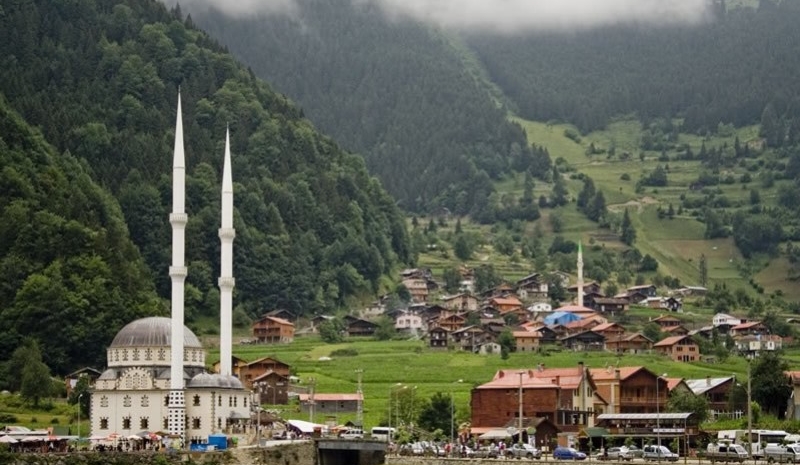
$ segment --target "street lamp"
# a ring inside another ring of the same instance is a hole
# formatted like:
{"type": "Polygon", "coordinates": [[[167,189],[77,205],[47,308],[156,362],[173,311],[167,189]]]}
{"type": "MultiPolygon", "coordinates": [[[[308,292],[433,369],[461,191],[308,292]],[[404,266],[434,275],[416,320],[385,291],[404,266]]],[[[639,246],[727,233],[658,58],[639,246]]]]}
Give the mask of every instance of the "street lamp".
{"type": "Polygon", "coordinates": [[[660,399],[659,388],[660,380],[668,375],[665,373],[657,376],[656,383],[656,433],[658,449],[658,454],[657,456],[660,462],[661,455],[660,426],[660,399]]]}

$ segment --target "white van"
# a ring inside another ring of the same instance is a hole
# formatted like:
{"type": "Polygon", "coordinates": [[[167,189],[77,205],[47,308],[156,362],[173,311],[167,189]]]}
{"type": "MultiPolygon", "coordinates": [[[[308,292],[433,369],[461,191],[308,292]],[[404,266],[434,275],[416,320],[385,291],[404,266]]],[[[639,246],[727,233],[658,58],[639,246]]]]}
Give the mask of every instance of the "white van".
{"type": "Polygon", "coordinates": [[[800,462],[800,444],[779,445],[777,444],[768,444],[763,450],[764,458],[769,462],[787,462],[796,463],[800,462]]]}
{"type": "Polygon", "coordinates": [[[362,429],[356,428],[350,428],[338,434],[341,439],[363,439],[364,433],[362,429]]]}

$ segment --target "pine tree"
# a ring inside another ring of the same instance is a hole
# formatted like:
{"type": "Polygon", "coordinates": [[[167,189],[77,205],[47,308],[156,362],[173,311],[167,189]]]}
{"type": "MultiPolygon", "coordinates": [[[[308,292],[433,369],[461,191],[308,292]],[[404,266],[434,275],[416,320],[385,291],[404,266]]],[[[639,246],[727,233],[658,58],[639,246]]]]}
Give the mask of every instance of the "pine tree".
{"type": "Polygon", "coordinates": [[[621,225],[621,229],[620,240],[627,245],[633,245],[636,239],[636,232],[633,226],[630,218],[628,209],[625,210],[621,225]]]}

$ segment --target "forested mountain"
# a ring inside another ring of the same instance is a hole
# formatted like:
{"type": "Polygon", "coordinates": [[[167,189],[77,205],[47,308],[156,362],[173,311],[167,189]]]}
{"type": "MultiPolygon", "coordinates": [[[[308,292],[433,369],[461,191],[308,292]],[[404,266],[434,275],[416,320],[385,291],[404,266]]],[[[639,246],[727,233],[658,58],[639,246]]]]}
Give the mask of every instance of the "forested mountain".
{"type": "Polygon", "coordinates": [[[758,8],[736,8],[725,11],[724,2],[719,3],[713,20],[701,26],[655,26],[602,28],[583,32],[536,34],[522,36],[468,35],[468,43],[477,53],[493,79],[517,105],[521,116],[538,121],[556,120],[575,124],[584,132],[602,128],[614,117],[635,113],[647,125],[654,117],[683,117],[683,131],[697,133],[714,132],[720,122],[738,127],[759,122],[766,107],[771,104],[778,116],[800,117],[800,58],[796,52],[800,37],[800,2],[761,0],[758,8]]]}
{"type": "Polygon", "coordinates": [[[145,264],[129,237],[119,205],[110,195],[91,180],[86,165],[69,154],[57,156],[38,132],[31,128],[0,99],[0,275],[0,318],[3,322],[0,332],[0,360],[7,360],[25,337],[36,337],[44,348],[43,355],[48,366],[64,369],[96,362],[117,329],[132,319],[161,312],[166,308],[157,297],[145,264]]]}
{"type": "MultiPolygon", "coordinates": [[[[459,214],[479,212],[493,189],[491,181],[499,178],[512,168],[512,159],[528,158],[530,153],[523,130],[506,120],[507,110],[501,107],[480,75],[479,67],[472,66],[470,52],[462,47],[459,41],[425,25],[408,21],[387,19],[375,3],[346,0],[302,0],[291,16],[269,15],[230,18],[218,10],[195,9],[190,12],[193,19],[278,89],[300,103],[307,116],[319,127],[348,148],[363,154],[372,173],[376,174],[405,209],[412,211],[435,211],[443,206],[459,214]]],[[[536,159],[533,175],[546,176],[549,160],[536,159]]]]}
{"type": "Polygon", "coordinates": [[[375,294],[383,274],[410,260],[404,217],[378,181],[368,175],[362,159],[341,150],[333,141],[318,134],[297,108],[258,79],[204,33],[156,0],[4,1],[0,15],[0,91],[26,122],[40,128],[52,151],[4,107],[2,142],[2,227],[0,318],[4,321],[0,360],[6,359],[22,333],[38,337],[52,369],[59,373],[104,357],[101,348],[122,324],[139,315],[163,312],[166,306],[152,302],[154,295],[169,297],[169,266],[172,146],[177,93],[180,85],[187,157],[187,319],[216,314],[218,306],[220,176],[226,125],[230,124],[235,188],[235,315],[257,315],[279,307],[301,314],[328,311],[345,304],[351,296],[375,294]],[[62,346],[67,336],[83,340],[85,345],[62,346]]]}

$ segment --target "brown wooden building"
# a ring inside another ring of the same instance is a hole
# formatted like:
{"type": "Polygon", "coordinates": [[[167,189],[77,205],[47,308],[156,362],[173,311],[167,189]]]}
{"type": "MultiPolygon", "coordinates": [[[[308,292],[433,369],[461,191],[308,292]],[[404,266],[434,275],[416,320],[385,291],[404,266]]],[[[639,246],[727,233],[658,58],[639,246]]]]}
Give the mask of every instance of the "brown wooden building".
{"type": "Polygon", "coordinates": [[[667,356],[676,361],[689,362],[697,361],[701,358],[698,344],[688,335],[674,336],[668,337],[654,344],[654,349],[659,353],[667,356]]]}
{"type": "Polygon", "coordinates": [[[655,413],[657,409],[656,404],[660,411],[664,411],[668,397],[668,383],[666,379],[658,376],[644,367],[625,367],[617,368],[610,366],[606,368],[590,369],[591,375],[600,395],[608,402],[608,413],[655,413]]]}
{"type": "Polygon", "coordinates": [[[259,343],[289,343],[293,341],[295,329],[294,324],[287,320],[280,318],[269,316],[264,316],[252,324],[252,330],[253,336],[259,343]]]}
{"type": "Polygon", "coordinates": [[[634,354],[646,352],[651,350],[654,342],[641,333],[634,333],[632,334],[626,334],[608,337],[606,339],[606,350],[620,354],[627,353],[634,354]]]}

